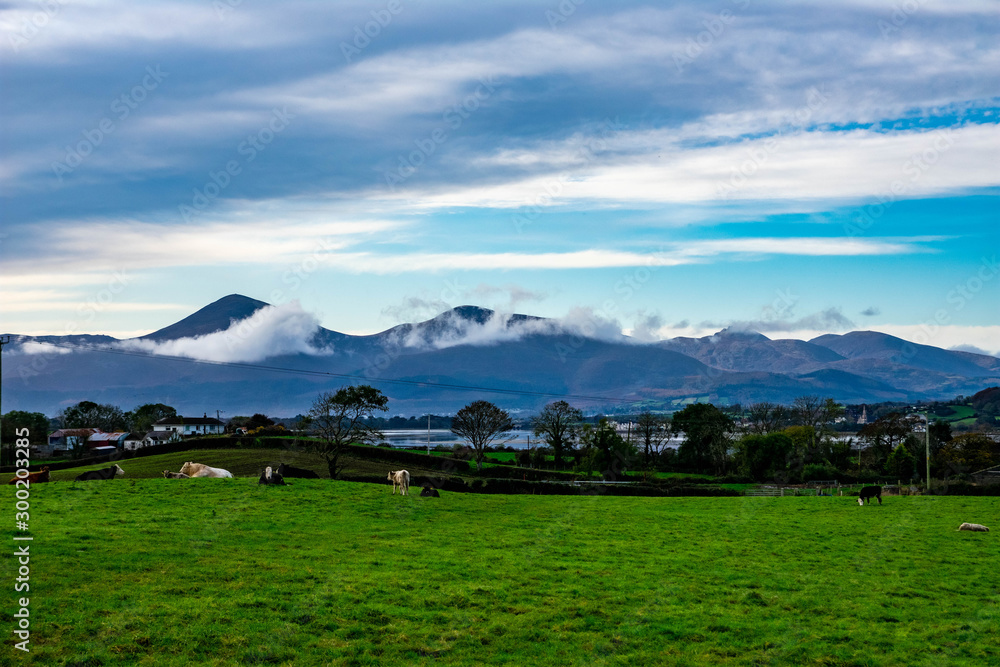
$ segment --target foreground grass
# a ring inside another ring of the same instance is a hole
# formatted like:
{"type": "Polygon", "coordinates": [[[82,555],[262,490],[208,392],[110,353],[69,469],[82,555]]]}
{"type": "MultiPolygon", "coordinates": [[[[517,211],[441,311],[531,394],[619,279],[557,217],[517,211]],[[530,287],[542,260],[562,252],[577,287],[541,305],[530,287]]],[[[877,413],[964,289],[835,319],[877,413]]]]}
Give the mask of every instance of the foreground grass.
{"type": "MultiPolygon", "coordinates": [[[[949,497],[890,498],[883,506],[859,507],[849,498],[650,498],[503,496],[443,493],[441,499],[392,496],[386,486],[299,479],[290,487],[258,487],[254,480],[123,480],[81,483],[59,482],[32,487],[32,653],[15,655],[17,665],[333,664],[690,665],[738,664],[825,665],[983,665],[1000,663],[1000,550],[996,535],[954,531],[961,521],[996,523],[1000,499],[949,497]]],[[[3,581],[13,582],[16,564],[4,549],[3,581]]],[[[13,592],[2,607],[5,625],[12,626],[13,592]]]]}

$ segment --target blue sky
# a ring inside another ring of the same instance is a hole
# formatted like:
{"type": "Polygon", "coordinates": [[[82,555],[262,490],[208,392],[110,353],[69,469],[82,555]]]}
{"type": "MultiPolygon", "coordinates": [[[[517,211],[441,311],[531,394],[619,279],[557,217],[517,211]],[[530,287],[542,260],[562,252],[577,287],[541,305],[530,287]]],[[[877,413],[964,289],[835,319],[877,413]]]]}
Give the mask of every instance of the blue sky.
{"type": "Polygon", "coordinates": [[[1000,15],[991,1],[772,3],[744,0],[690,3],[502,2],[479,4],[421,1],[255,3],[235,0],[133,3],[11,1],[0,4],[0,198],[3,331],[28,334],[107,333],[121,337],[148,334],[231,292],[278,304],[296,301],[329,329],[367,334],[464,304],[592,323],[647,339],[709,334],[729,325],[757,330],[775,339],[870,328],[941,347],[967,347],[1000,354],[1000,277],[997,265],[1000,132],[1000,15]]]}

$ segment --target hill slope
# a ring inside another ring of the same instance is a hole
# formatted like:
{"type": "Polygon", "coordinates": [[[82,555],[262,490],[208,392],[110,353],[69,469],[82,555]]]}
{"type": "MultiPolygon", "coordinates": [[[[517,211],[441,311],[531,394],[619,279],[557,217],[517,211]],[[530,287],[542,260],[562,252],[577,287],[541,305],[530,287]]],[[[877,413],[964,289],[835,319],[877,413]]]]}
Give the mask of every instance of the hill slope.
{"type": "MultiPolygon", "coordinates": [[[[659,408],[678,408],[692,399],[723,403],[770,401],[786,403],[801,395],[820,395],[851,402],[946,400],[960,394],[970,395],[1000,381],[1000,358],[917,345],[875,331],[821,336],[810,341],[771,340],[761,334],[729,331],[698,339],[685,338],[640,345],[623,336],[609,341],[584,337],[552,320],[522,315],[503,316],[477,306],[461,306],[423,322],[403,324],[373,335],[353,336],[312,325],[312,329],[292,329],[293,335],[308,336],[308,345],[281,348],[318,351],[314,353],[267,354],[267,341],[255,348],[262,356],[235,364],[200,363],[192,359],[173,359],[120,349],[112,337],[43,337],[36,341],[82,343],[106,349],[40,354],[39,350],[13,346],[4,354],[4,408],[53,414],[84,399],[115,404],[127,409],[146,402],[171,404],[183,414],[222,410],[229,415],[259,413],[292,415],[306,412],[318,393],[352,382],[373,383],[390,397],[390,414],[452,413],[474,399],[485,398],[513,410],[531,413],[560,396],[589,412],[611,412],[628,400],[659,408]]],[[[156,344],[218,332],[266,307],[266,302],[231,294],[140,340],[156,344]]]]}

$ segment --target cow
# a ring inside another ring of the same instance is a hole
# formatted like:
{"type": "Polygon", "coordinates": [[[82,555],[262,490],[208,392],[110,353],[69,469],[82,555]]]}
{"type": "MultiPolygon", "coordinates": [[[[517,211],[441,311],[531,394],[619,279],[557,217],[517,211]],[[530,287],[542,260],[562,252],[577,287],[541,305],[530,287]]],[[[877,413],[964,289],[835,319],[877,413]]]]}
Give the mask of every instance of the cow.
{"type": "Polygon", "coordinates": [[[867,486],[860,489],[858,500],[859,505],[864,505],[867,500],[868,504],[872,498],[876,498],[880,506],[882,502],[881,496],[882,492],[882,486],[867,486]]]}
{"type": "Polygon", "coordinates": [[[50,482],[50,476],[49,467],[45,466],[39,471],[31,473],[24,477],[18,477],[16,476],[9,481],[8,484],[15,484],[21,480],[25,480],[30,486],[30,483],[35,483],[50,482]]]}
{"type": "Polygon", "coordinates": [[[433,488],[429,485],[424,485],[420,493],[420,497],[440,497],[438,490],[433,488]]]}
{"type": "Polygon", "coordinates": [[[171,479],[188,479],[189,475],[182,473],[176,472],[176,473],[168,470],[164,470],[163,473],[164,478],[171,479]]]}
{"type": "Polygon", "coordinates": [[[185,462],[181,468],[180,472],[187,475],[192,478],[206,477],[219,478],[233,478],[233,474],[228,471],[220,468],[214,468],[201,463],[185,462]]]}
{"type": "Polygon", "coordinates": [[[397,486],[400,490],[400,495],[407,495],[409,486],[410,476],[407,470],[400,470],[398,471],[392,471],[388,473],[387,479],[393,483],[393,495],[395,494],[397,486]]]}
{"type": "Polygon", "coordinates": [[[259,478],[258,484],[273,485],[285,485],[283,478],[283,476],[273,471],[269,465],[259,478]]]}
{"type": "Polygon", "coordinates": [[[321,477],[316,472],[307,469],[290,466],[284,463],[282,463],[278,466],[277,473],[284,478],[303,478],[318,479],[321,477]]]}
{"type": "Polygon", "coordinates": [[[76,481],[99,480],[107,480],[122,476],[123,476],[125,471],[116,464],[110,467],[98,470],[90,471],[82,473],[76,477],[76,481]]]}
{"type": "Polygon", "coordinates": [[[986,532],[990,532],[989,528],[985,526],[980,524],[968,523],[963,522],[958,529],[960,531],[986,532]]]}

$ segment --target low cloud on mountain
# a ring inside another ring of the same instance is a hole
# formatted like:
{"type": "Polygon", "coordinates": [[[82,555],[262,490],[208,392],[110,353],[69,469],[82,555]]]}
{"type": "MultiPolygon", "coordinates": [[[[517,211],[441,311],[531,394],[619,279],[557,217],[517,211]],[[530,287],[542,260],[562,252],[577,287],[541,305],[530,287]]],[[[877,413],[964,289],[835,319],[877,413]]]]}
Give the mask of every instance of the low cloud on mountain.
{"type": "Polygon", "coordinates": [[[401,334],[393,342],[404,347],[420,349],[443,349],[460,345],[488,345],[519,340],[530,335],[556,335],[563,334],[594,339],[624,342],[628,340],[622,333],[622,324],[616,320],[606,317],[590,308],[572,308],[563,318],[526,318],[508,313],[495,312],[485,320],[481,321],[464,317],[456,311],[448,311],[435,319],[435,326],[419,325],[401,334]]]}
{"type": "Polygon", "coordinates": [[[297,300],[281,305],[263,307],[246,319],[232,322],[228,329],[205,335],[181,338],[159,342],[150,340],[134,339],[115,343],[118,348],[148,352],[157,355],[176,356],[209,361],[230,362],[258,362],[269,357],[292,354],[323,355],[330,351],[315,347],[311,341],[321,326],[315,316],[304,311],[297,300]]]}

